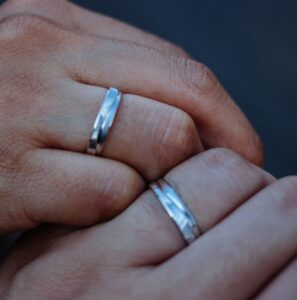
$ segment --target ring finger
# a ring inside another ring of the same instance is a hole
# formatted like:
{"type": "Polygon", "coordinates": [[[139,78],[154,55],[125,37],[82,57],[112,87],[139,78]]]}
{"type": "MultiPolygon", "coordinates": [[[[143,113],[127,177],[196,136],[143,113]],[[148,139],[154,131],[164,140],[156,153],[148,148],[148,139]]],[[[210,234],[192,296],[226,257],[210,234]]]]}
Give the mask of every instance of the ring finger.
{"type": "MultiPolygon", "coordinates": [[[[134,168],[148,180],[156,179],[177,164],[191,156],[203,150],[194,122],[187,114],[180,110],[165,104],[149,99],[132,95],[123,95],[114,123],[109,133],[102,153],[103,157],[120,161],[134,168]]],[[[48,102],[46,114],[42,115],[42,121],[37,124],[38,130],[36,139],[41,139],[42,146],[85,153],[87,149],[92,127],[98,111],[106,93],[105,89],[73,82],[67,81],[55,86],[57,101],[48,102]]]]}
{"type": "MultiPolygon", "coordinates": [[[[165,179],[172,184],[188,205],[196,217],[199,225],[203,232],[209,231],[227,215],[249,198],[274,180],[271,175],[247,162],[235,153],[223,149],[215,149],[203,153],[180,165],[166,175],[165,179]]],[[[113,221],[92,231],[90,241],[99,239],[108,240],[102,237],[113,232],[113,238],[110,245],[101,248],[103,252],[110,248],[115,252],[117,248],[115,243],[119,243],[121,255],[117,256],[128,264],[145,265],[156,264],[162,262],[182,249],[186,245],[182,237],[151,191],[147,191],[131,207],[113,221]]]]}

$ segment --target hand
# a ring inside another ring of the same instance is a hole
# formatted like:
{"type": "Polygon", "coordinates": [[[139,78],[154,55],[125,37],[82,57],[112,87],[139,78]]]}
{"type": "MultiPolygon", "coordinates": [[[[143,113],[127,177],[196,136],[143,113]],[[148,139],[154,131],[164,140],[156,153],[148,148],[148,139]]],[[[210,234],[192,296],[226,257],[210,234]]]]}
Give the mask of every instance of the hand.
{"type": "Polygon", "coordinates": [[[27,234],[7,259],[0,272],[1,299],[99,299],[159,300],[163,299],[178,300],[185,297],[190,300],[205,299],[211,300],[250,299],[258,293],[258,300],[287,299],[295,299],[297,291],[296,285],[291,283],[295,280],[297,269],[297,242],[296,238],[297,226],[297,215],[296,197],[297,179],[293,177],[277,181],[269,174],[249,163],[230,151],[218,149],[208,151],[187,161],[168,173],[165,177],[176,189],[194,213],[204,234],[187,248],[178,231],[151,191],[146,192],[123,213],[113,220],[89,229],[73,231],[69,228],[52,227],[39,229],[27,234]]]}
{"type": "Polygon", "coordinates": [[[243,114],[220,84],[213,73],[204,65],[196,62],[181,48],[144,31],[109,17],[86,10],[64,0],[45,0],[41,2],[37,0],[10,0],[5,3],[0,12],[0,19],[22,16],[39,16],[77,33],[91,35],[100,38],[106,37],[113,40],[117,45],[110,45],[115,52],[109,56],[104,56],[105,61],[100,61],[95,54],[96,63],[88,74],[77,74],[78,78],[91,84],[98,85],[98,82],[109,87],[111,83],[125,91],[155,99],[181,109],[188,113],[193,119],[199,130],[203,143],[207,148],[216,147],[224,147],[232,149],[255,164],[261,164],[263,157],[262,145],[257,135],[243,114]],[[125,76],[115,74],[112,68],[122,62],[125,76]],[[91,72],[96,67],[102,67],[113,72],[98,75],[97,71],[91,72]],[[117,60],[110,60],[113,56],[117,60]]]}
{"type": "Polygon", "coordinates": [[[110,20],[80,9],[64,1],[34,1],[6,1],[0,10],[0,38],[1,42],[0,57],[0,206],[0,233],[31,228],[43,222],[80,226],[88,225],[111,218],[136,199],[145,187],[143,179],[150,181],[160,177],[177,164],[203,150],[203,146],[227,145],[254,161],[260,162],[262,155],[258,138],[245,118],[207,68],[186,57],[167,43],[119,23],[112,25],[120,36],[111,34],[110,20]],[[85,155],[91,129],[100,104],[106,91],[103,87],[117,86],[125,95],[112,130],[105,145],[101,159],[85,155]],[[133,42],[119,39],[129,35],[133,42]],[[62,18],[61,11],[70,12],[62,18]],[[151,46],[141,45],[146,40],[151,46]],[[79,31],[74,24],[79,24],[79,31]]]}

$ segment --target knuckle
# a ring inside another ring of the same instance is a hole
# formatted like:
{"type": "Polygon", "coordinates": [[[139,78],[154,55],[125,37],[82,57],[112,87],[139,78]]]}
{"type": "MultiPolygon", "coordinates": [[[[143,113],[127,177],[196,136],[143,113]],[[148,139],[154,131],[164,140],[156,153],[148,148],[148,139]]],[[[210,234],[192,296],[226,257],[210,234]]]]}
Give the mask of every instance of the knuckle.
{"type": "Polygon", "coordinates": [[[232,151],[228,149],[224,148],[214,148],[203,153],[204,158],[205,162],[212,167],[216,167],[225,164],[230,161],[238,160],[238,155],[232,151]]]}
{"type": "MultiPolygon", "coordinates": [[[[105,220],[111,219],[111,218],[116,216],[135,200],[144,190],[144,183],[140,176],[133,170],[125,166],[121,167],[117,166],[110,174],[110,178],[109,183],[101,193],[101,198],[104,203],[104,209],[102,210],[102,206],[99,210],[94,210],[103,212],[102,219],[105,220]]],[[[101,205],[102,201],[100,201],[99,205],[101,205]]]]}
{"type": "MultiPolygon", "coordinates": [[[[58,52],[62,54],[65,48],[65,44],[66,34],[69,38],[68,32],[53,22],[42,17],[22,13],[8,16],[0,22],[0,41],[1,45],[0,52],[1,63],[11,71],[8,75],[12,73],[13,84],[11,80],[7,78],[1,82],[6,82],[8,87],[12,87],[16,83],[21,83],[29,78],[33,78],[34,74],[33,69],[38,68],[38,72],[40,72],[40,64],[47,64],[54,54],[58,52]],[[35,63],[37,60],[39,63],[35,63]]],[[[34,85],[40,85],[40,81],[35,78],[34,85]]],[[[57,61],[52,65],[59,66],[59,62],[57,61]]]]}
{"type": "Polygon", "coordinates": [[[120,204],[116,207],[117,211],[121,211],[123,209],[139,196],[143,191],[145,188],[145,184],[142,179],[137,172],[130,168],[124,165],[125,169],[123,168],[122,167],[122,171],[119,177],[120,179],[121,177],[121,183],[119,187],[120,193],[121,191],[121,196],[125,201],[118,203],[120,204]]]}
{"type": "Polygon", "coordinates": [[[172,163],[178,163],[183,160],[197,152],[197,143],[199,139],[197,130],[194,122],[188,114],[183,111],[179,109],[175,109],[170,112],[166,118],[166,123],[163,132],[159,132],[159,142],[156,151],[159,162],[160,170],[164,168],[160,166],[168,165],[168,167],[172,167],[172,163]]]}
{"type": "Polygon", "coordinates": [[[25,31],[26,29],[31,27],[32,23],[36,20],[36,17],[29,14],[19,13],[17,14],[13,14],[6,17],[1,21],[0,25],[2,30],[12,31],[17,32],[21,30],[21,32],[25,31]]]}
{"type": "Polygon", "coordinates": [[[63,11],[69,9],[69,2],[65,0],[42,0],[44,1],[36,0],[8,0],[3,5],[0,10],[0,14],[1,20],[8,16],[18,14],[30,14],[33,16],[43,16],[49,19],[53,19],[50,17],[56,13],[54,12],[63,11]]]}
{"type": "Polygon", "coordinates": [[[204,152],[198,156],[202,161],[206,167],[221,175],[225,178],[229,180],[237,185],[240,184],[243,190],[247,191],[249,190],[248,186],[256,186],[261,189],[274,182],[275,178],[271,175],[260,168],[256,167],[247,160],[240,155],[233,151],[228,149],[222,148],[213,148],[215,149],[208,150],[204,152]],[[241,184],[245,182],[244,186],[241,184]]]}
{"type": "Polygon", "coordinates": [[[194,122],[192,118],[186,113],[181,110],[177,109],[176,109],[174,114],[175,118],[175,123],[177,127],[173,137],[176,148],[177,149],[182,152],[190,148],[190,150],[194,144],[195,146],[195,143],[198,137],[197,130],[194,122]]]}
{"type": "Polygon", "coordinates": [[[200,95],[205,94],[211,93],[216,89],[219,84],[218,81],[212,71],[205,65],[201,63],[195,61],[189,58],[181,57],[174,59],[177,60],[176,67],[176,72],[178,73],[178,77],[183,84],[195,94],[199,93],[200,95]]]}
{"type": "MultiPolygon", "coordinates": [[[[16,10],[32,8],[36,6],[36,7],[40,7],[41,3],[41,1],[39,0],[7,0],[5,4],[8,9],[12,11],[16,10]]],[[[42,4],[44,5],[46,4],[50,4],[55,5],[56,3],[67,2],[66,0],[44,0],[42,4]]]]}
{"type": "Polygon", "coordinates": [[[29,5],[29,6],[33,4],[36,4],[41,1],[35,0],[7,0],[5,4],[7,4],[5,5],[11,9],[14,9],[15,8],[27,6],[29,5]]]}
{"type": "MultiPolygon", "coordinates": [[[[37,39],[39,43],[41,38],[47,46],[59,37],[58,33],[60,28],[53,22],[43,17],[26,13],[17,13],[8,16],[3,19],[0,23],[0,35],[2,38],[15,40],[18,39],[25,45],[28,45],[32,40],[37,39]]],[[[39,50],[42,47],[38,47],[39,50]]]]}
{"type": "Polygon", "coordinates": [[[249,163],[239,155],[236,153],[228,149],[222,148],[216,148],[207,151],[202,154],[202,158],[203,158],[208,167],[217,169],[218,168],[224,168],[224,171],[227,172],[234,176],[234,175],[238,174],[239,169],[242,173],[242,169],[245,168],[249,167],[249,163]]]}

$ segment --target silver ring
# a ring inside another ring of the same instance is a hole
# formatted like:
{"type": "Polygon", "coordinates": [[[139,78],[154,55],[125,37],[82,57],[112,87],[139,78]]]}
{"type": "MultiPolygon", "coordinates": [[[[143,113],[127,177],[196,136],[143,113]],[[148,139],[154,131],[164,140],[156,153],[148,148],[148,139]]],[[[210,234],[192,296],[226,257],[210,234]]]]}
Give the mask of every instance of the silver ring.
{"type": "Polygon", "coordinates": [[[196,240],[202,233],[200,229],[197,221],[194,216],[189,209],[180,196],[171,185],[164,180],[158,180],[160,181],[151,184],[150,187],[161,204],[169,216],[173,221],[177,227],[181,234],[188,244],[190,244],[196,240]]]}
{"type": "Polygon", "coordinates": [[[103,145],[107,137],[109,131],[112,126],[114,120],[120,104],[122,96],[122,93],[118,89],[111,87],[107,92],[105,97],[100,108],[93,126],[92,132],[89,141],[89,145],[87,151],[88,154],[95,155],[100,155],[103,145]]]}

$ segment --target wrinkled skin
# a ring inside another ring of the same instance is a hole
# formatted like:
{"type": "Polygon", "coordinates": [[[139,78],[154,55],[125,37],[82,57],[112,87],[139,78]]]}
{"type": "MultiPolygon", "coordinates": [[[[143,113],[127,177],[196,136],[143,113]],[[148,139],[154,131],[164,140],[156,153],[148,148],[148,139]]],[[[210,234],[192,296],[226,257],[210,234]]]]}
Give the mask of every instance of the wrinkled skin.
{"type": "Polygon", "coordinates": [[[144,180],[149,181],[159,178],[175,166],[206,148],[222,146],[231,148],[255,163],[260,163],[262,159],[262,148],[256,133],[208,68],[188,57],[183,50],[149,34],[109,18],[86,11],[66,1],[46,1],[10,0],[0,8],[0,177],[0,233],[32,228],[44,222],[78,226],[85,226],[114,217],[137,198],[144,190],[144,180]],[[103,151],[101,159],[85,155],[91,128],[106,90],[109,86],[116,86],[125,93],[120,109],[103,151]]]}
{"type": "Polygon", "coordinates": [[[13,299],[180,299],[186,294],[188,299],[248,299],[257,293],[260,299],[271,299],[276,295],[289,297],[297,293],[291,283],[296,273],[296,244],[296,178],[287,178],[276,182],[270,175],[247,162],[233,152],[217,149],[194,156],[208,148],[227,147],[259,166],[262,161],[262,148],[258,137],[245,117],[208,68],[190,58],[182,49],[142,31],[106,17],[86,11],[66,1],[11,0],[6,2],[0,9],[0,233],[33,228],[42,223],[56,223],[64,226],[43,226],[27,233],[1,267],[0,274],[0,299],[13,299]],[[166,177],[180,192],[195,213],[205,234],[189,248],[184,249],[185,245],[179,234],[150,192],[143,193],[147,182],[162,177],[167,173],[166,177]],[[85,155],[91,127],[106,90],[110,86],[117,86],[125,95],[113,127],[108,137],[101,158],[85,155]],[[110,219],[118,215],[114,220],[86,229],[75,229],[110,219]],[[275,282],[268,282],[275,275],[275,282]]]}
{"type": "Polygon", "coordinates": [[[1,299],[64,299],[118,299],[141,300],[152,299],[157,300],[166,299],[177,300],[185,297],[190,300],[205,299],[211,300],[250,299],[255,297],[259,300],[295,299],[297,291],[295,282],[297,271],[297,242],[296,238],[297,228],[297,177],[289,177],[276,181],[271,175],[249,163],[233,152],[222,149],[215,149],[194,157],[170,171],[165,177],[178,191],[190,207],[205,234],[187,248],[179,233],[150,190],[145,192],[124,212],[113,220],[87,229],[79,230],[62,227],[41,227],[26,234],[8,258],[0,270],[1,299]]]}

